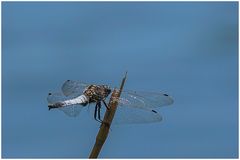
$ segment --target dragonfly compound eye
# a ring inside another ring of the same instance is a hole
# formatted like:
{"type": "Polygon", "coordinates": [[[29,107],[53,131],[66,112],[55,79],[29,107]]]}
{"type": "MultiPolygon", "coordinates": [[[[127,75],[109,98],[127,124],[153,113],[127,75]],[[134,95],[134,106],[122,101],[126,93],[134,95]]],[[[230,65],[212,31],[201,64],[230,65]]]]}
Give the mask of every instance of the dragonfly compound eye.
{"type": "Polygon", "coordinates": [[[111,93],[111,89],[107,89],[107,93],[110,94],[111,93]]]}
{"type": "Polygon", "coordinates": [[[106,93],[109,94],[111,93],[111,88],[107,85],[102,86],[104,87],[106,93]]]}

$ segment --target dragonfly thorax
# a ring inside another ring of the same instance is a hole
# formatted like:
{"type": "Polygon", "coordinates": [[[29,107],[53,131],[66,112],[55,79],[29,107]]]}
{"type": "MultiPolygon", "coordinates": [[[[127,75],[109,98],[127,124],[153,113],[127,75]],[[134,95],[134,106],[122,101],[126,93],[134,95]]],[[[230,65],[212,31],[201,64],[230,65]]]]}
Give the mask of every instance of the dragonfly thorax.
{"type": "Polygon", "coordinates": [[[89,103],[94,102],[98,102],[103,100],[107,98],[106,97],[111,93],[111,90],[109,86],[105,85],[90,85],[87,87],[86,88],[83,93],[87,98],[88,96],[89,102],[89,103]]]}

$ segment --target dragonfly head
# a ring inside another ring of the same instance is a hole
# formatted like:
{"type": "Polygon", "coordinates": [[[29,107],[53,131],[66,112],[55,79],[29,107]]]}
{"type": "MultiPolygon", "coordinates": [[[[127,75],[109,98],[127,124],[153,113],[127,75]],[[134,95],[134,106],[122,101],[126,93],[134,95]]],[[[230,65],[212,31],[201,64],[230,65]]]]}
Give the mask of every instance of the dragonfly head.
{"type": "Polygon", "coordinates": [[[105,92],[107,93],[107,97],[111,92],[111,89],[108,85],[104,85],[105,92]]]}

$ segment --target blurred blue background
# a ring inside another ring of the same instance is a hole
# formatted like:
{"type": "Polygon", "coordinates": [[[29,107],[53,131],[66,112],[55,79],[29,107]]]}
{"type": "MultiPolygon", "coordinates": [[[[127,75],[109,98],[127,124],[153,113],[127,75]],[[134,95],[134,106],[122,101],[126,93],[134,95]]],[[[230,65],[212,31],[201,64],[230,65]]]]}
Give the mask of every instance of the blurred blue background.
{"type": "Polygon", "coordinates": [[[64,113],[58,110],[48,111],[46,98],[49,91],[59,91],[62,84],[66,79],[80,80],[91,83],[109,84],[114,87],[119,85],[125,72],[129,72],[125,89],[152,91],[164,91],[174,97],[174,105],[159,108],[164,120],[160,123],[132,125],[113,126],[106,142],[99,156],[103,158],[201,158],[236,158],[238,154],[238,2],[204,3],[175,3],[158,2],[152,3],[112,3],[106,2],[102,3],[90,2],[58,3],[2,2],[2,157],[7,158],[87,158],[94,144],[99,125],[86,110],[82,111],[80,116],[76,118],[67,117],[64,113]]]}

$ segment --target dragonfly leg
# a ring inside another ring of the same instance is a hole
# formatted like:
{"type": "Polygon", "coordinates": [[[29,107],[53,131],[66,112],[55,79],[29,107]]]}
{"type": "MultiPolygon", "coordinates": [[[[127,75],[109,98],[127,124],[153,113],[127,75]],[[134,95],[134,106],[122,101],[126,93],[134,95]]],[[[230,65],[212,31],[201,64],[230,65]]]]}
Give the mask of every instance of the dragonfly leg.
{"type": "Polygon", "coordinates": [[[108,110],[110,109],[106,103],[105,100],[102,100],[105,106],[108,110]]]}
{"type": "Polygon", "coordinates": [[[94,118],[96,121],[100,121],[97,119],[97,115],[98,103],[96,103],[94,114],[94,118]]]}
{"type": "Polygon", "coordinates": [[[95,106],[94,117],[94,118],[97,122],[96,116],[97,112],[97,103],[95,106]]]}
{"type": "MultiPolygon", "coordinates": [[[[99,103],[97,101],[95,108],[94,115],[94,119],[99,122],[101,123],[101,121],[97,119],[97,114],[99,111],[98,112],[99,108],[99,103]]],[[[99,116],[98,115],[98,117],[99,117],[99,116]]]]}
{"type": "Polygon", "coordinates": [[[101,109],[100,111],[101,107],[101,102],[98,102],[98,118],[102,123],[101,117],[101,113],[100,115],[101,109]]]}

